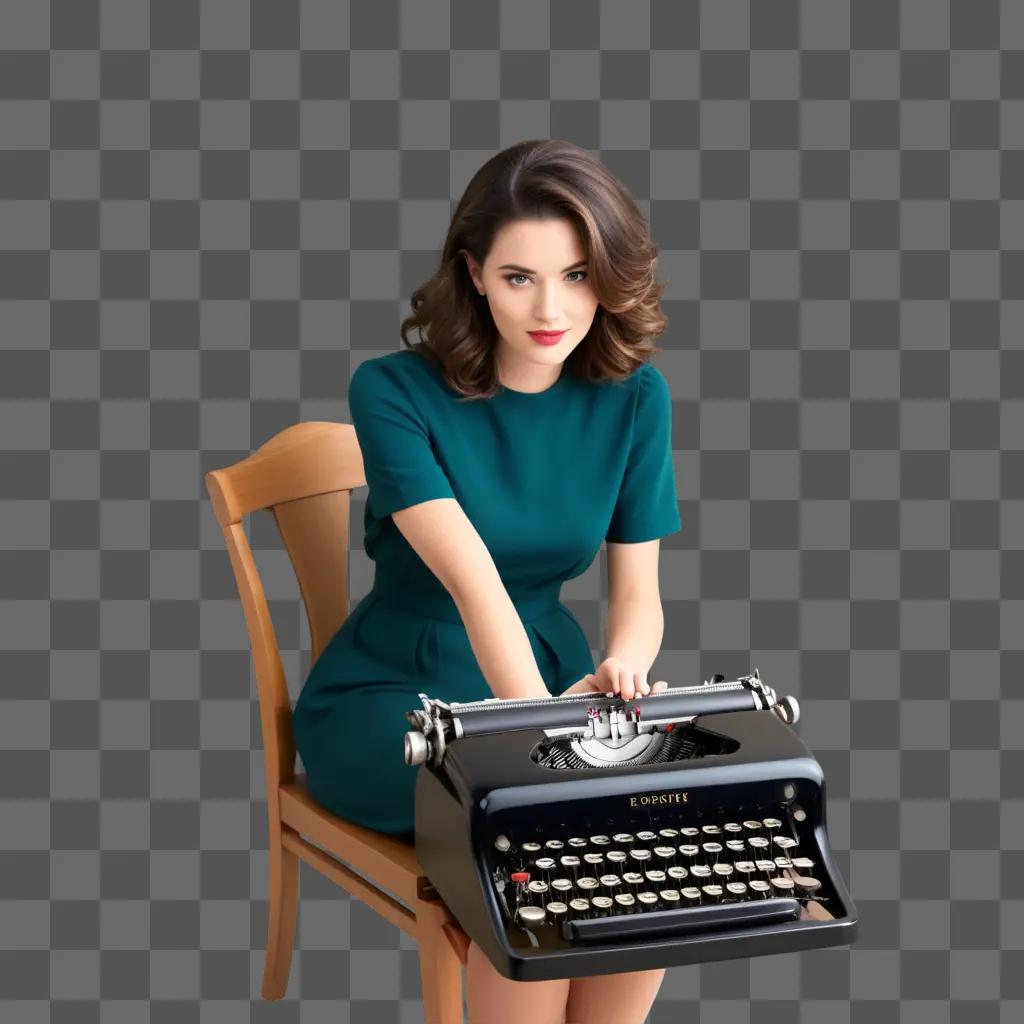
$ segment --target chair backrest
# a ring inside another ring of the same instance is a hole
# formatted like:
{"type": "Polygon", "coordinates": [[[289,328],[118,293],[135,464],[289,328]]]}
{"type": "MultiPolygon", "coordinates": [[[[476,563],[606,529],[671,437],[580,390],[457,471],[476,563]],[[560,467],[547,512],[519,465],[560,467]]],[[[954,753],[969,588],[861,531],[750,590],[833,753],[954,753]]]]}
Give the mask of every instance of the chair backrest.
{"type": "Polygon", "coordinates": [[[256,672],[267,782],[267,799],[276,805],[278,786],[294,781],[295,757],[291,704],[279,648],[259,571],[242,525],[243,516],[263,508],[273,515],[296,574],[310,629],[312,662],[316,660],[348,615],[348,544],[351,489],[366,484],[360,448],[352,424],[313,421],[294,425],[277,434],[249,456],[230,467],[209,472],[205,478],[214,513],[221,527],[242,603],[256,672]]]}

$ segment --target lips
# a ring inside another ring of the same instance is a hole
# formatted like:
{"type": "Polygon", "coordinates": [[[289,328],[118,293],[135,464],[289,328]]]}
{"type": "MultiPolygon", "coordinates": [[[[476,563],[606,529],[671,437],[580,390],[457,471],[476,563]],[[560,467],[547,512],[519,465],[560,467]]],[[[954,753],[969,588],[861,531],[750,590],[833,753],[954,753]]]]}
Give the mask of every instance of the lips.
{"type": "Polygon", "coordinates": [[[552,344],[558,341],[566,332],[564,331],[533,331],[527,333],[537,341],[546,344],[552,344]]]}

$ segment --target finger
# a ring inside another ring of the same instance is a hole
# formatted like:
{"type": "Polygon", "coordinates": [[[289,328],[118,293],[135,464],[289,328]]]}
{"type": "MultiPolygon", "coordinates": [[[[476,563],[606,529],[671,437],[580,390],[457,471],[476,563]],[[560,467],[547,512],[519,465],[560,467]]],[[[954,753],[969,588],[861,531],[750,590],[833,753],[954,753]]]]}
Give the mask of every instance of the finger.
{"type": "Polygon", "coordinates": [[[651,687],[646,677],[640,674],[638,676],[641,689],[641,693],[645,695],[651,693],[651,687]]]}
{"type": "Polygon", "coordinates": [[[635,689],[634,685],[633,674],[627,671],[622,670],[619,677],[622,696],[629,701],[635,697],[635,689]]]}

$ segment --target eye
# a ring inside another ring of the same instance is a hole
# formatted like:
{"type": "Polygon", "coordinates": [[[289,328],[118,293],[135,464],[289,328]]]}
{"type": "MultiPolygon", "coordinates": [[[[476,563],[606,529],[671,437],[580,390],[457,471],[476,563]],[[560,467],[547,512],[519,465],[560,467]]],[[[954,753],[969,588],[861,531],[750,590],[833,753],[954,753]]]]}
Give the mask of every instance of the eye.
{"type": "MultiPolygon", "coordinates": [[[[529,279],[526,275],[519,273],[513,273],[504,275],[504,279],[515,287],[520,287],[514,284],[514,279],[519,278],[529,279]]],[[[586,271],[578,270],[570,272],[570,275],[575,274],[580,274],[586,277],[586,271]]],[[[578,280],[570,283],[583,283],[578,280]]]]}

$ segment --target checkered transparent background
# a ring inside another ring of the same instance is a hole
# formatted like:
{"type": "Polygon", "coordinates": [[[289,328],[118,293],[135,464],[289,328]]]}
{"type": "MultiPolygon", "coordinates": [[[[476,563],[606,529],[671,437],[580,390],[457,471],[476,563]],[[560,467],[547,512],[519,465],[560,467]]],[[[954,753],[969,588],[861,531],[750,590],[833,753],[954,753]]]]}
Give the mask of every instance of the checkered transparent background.
{"type": "MultiPolygon", "coordinates": [[[[663,543],[664,648],[653,674],[683,685],[752,669],[803,704],[799,730],[826,770],[830,837],[861,915],[856,947],[669,970],[649,1021],[1005,1022],[1024,1017],[1024,3],[1013,0],[623,0],[619,2],[153,0],[5,0],[0,6],[0,774],[0,1017],[15,1024],[417,1022],[422,1013],[415,946],[304,866],[299,938],[287,999],[259,999],[267,914],[266,824],[261,744],[248,644],[238,596],[202,480],[298,420],[348,420],[347,381],[360,360],[394,349],[411,290],[430,274],[455,202],[472,173],[495,151],[527,137],[566,137],[592,150],[625,181],[651,220],[671,322],[658,361],[675,394],[674,441],[684,530],[663,543]]],[[[267,516],[251,527],[295,697],[308,666],[307,633],[290,566],[267,516]]],[[[601,657],[604,555],[563,593],[601,657]]],[[[373,568],[362,551],[362,490],[353,507],[351,599],[368,590],[373,568]]]]}

